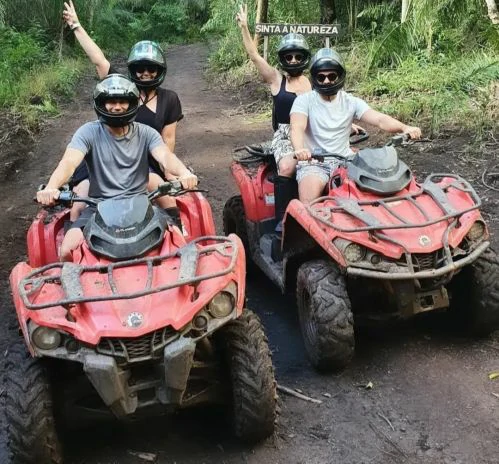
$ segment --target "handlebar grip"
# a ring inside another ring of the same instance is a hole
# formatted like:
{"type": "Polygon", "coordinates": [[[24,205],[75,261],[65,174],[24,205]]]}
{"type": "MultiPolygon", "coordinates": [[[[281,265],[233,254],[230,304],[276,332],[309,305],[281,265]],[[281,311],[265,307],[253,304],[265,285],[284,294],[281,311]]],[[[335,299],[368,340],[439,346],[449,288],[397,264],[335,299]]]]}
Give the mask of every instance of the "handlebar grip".
{"type": "Polygon", "coordinates": [[[369,135],[367,131],[359,131],[358,133],[354,133],[350,134],[350,145],[354,145],[362,142],[368,139],[369,135]]]}

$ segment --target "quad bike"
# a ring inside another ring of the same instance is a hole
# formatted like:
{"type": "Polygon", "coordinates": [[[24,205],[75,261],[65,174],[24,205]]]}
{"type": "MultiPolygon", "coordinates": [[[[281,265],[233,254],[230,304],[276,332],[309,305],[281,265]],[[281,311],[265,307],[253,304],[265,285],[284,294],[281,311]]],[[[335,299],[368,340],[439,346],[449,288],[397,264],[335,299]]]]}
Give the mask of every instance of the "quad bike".
{"type": "MultiPolygon", "coordinates": [[[[317,370],[328,371],[345,367],[354,355],[354,321],[365,321],[408,318],[419,313],[448,309],[454,322],[474,335],[483,336],[499,328],[499,262],[496,254],[490,247],[488,228],[480,212],[481,200],[468,182],[456,174],[431,174],[421,184],[416,181],[406,164],[399,160],[394,146],[410,143],[403,136],[395,136],[385,147],[363,149],[349,160],[341,158],[322,197],[306,205],[295,198],[289,203],[284,220],[282,238],[275,235],[273,179],[277,176],[273,153],[249,147],[250,156],[238,157],[231,168],[241,195],[230,198],[224,207],[224,232],[238,234],[246,247],[247,262],[258,267],[284,292],[296,292],[301,330],[309,359],[317,370]]],[[[326,161],[339,157],[323,154],[315,158],[326,161]]]]}
{"type": "Polygon", "coordinates": [[[68,208],[59,206],[41,210],[28,231],[28,262],[17,263],[11,274],[10,281],[22,337],[8,349],[5,385],[9,451],[14,463],[52,464],[64,461],[59,433],[65,421],[76,422],[79,413],[87,421],[106,414],[119,419],[137,418],[207,403],[222,404],[230,415],[233,434],[245,441],[259,441],[274,431],[276,386],[268,343],[259,319],[250,311],[243,308],[245,297],[245,254],[240,240],[236,235],[216,236],[209,204],[199,192],[182,190],[180,182],[167,182],[150,194],[98,202],[86,198],[78,198],[70,191],[60,193],[60,203],[80,201],[93,205],[96,211],[84,229],[85,242],[73,253],[73,261],[61,263],[57,257],[57,248],[64,236],[64,223],[69,214],[68,208]],[[163,195],[177,196],[183,224],[188,233],[186,238],[164,211],[152,205],[151,200],[163,195]]]}

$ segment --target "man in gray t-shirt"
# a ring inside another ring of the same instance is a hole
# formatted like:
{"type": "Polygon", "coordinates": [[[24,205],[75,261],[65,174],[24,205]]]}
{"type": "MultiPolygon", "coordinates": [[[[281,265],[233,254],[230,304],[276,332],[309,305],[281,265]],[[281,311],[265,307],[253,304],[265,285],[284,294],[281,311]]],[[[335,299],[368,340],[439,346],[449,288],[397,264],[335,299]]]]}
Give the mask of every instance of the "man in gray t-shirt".
{"type": "MultiPolygon", "coordinates": [[[[178,177],[185,189],[194,188],[197,184],[197,179],[168,148],[155,130],[145,125],[133,122],[138,109],[139,93],[135,85],[124,76],[114,74],[107,77],[97,85],[94,94],[94,107],[100,121],[86,123],[76,131],[56,169],[52,174],[46,188],[37,193],[37,199],[41,204],[52,205],[59,196],[59,188],[66,183],[83,160],[87,163],[90,182],[89,196],[98,199],[107,199],[122,196],[130,196],[147,192],[147,186],[149,170],[148,158],[149,154],[158,162],[165,174],[170,173],[178,177]]],[[[83,227],[93,212],[91,208],[87,208],[66,234],[61,245],[60,254],[61,260],[68,261],[72,260],[72,251],[76,249],[83,240],[83,227]]]]}
{"type": "Polygon", "coordinates": [[[345,158],[352,154],[349,144],[349,137],[353,120],[356,119],[392,133],[406,132],[414,139],[421,138],[421,130],[417,127],[409,126],[387,115],[371,109],[366,102],[341,90],[344,84],[346,73],[341,57],[334,51],[327,47],[318,51],[312,59],[310,70],[313,90],[297,97],[291,110],[291,130],[290,135],[296,158],[300,161],[297,168],[297,178],[299,186],[299,198],[307,204],[321,195],[336,165],[321,163],[303,163],[310,160],[312,151],[317,150],[328,153],[333,153],[345,158]]]}

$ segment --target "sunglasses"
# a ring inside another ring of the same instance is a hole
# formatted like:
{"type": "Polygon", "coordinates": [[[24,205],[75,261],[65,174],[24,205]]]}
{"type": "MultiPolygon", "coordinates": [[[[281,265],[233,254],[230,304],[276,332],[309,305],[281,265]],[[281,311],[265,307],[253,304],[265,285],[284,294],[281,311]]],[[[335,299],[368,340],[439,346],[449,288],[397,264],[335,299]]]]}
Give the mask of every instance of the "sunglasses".
{"type": "Polygon", "coordinates": [[[304,56],[303,54],[297,53],[289,53],[291,54],[286,54],[284,57],[287,62],[291,62],[293,59],[298,62],[300,62],[303,60],[304,56]]]}
{"type": "Polygon", "coordinates": [[[147,71],[147,72],[152,73],[158,72],[158,67],[154,65],[138,65],[133,68],[136,73],[141,74],[147,71]]]}
{"type": "Polygon", "coordinates": [[[336,73],[330,73],[326,74],[318,74],[316,77],[316,78],[319,83],[323,83],[327,79],[332,83],[336,81],[338,78],[338,74],[336,73]]]}

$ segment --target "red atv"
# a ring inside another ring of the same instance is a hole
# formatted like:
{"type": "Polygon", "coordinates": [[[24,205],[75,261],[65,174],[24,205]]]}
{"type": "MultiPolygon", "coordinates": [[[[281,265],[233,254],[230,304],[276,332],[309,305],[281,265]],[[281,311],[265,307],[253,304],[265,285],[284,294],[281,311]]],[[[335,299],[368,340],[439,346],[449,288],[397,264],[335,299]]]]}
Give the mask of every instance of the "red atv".
{"type": "Polygon", "coordinates": [[[60,202],[83,201],[94,206],[96,211],[84,230],[85,242],[73,253],[73,262],[58,263],[57,249],[64,235],[64,225],[70,211],[63,207],[41,210],[28,231],[28,261],[17,264],[9,277],[23,338],[9,348],[5,384],[9,450],[15,463],[52,464],[63,460],[58,430],[68,416],[74,424],[77,414],[101,415],[107,413],[121,419],[164,413],[205,403],[225,405],[230,413],[234,435],[246,441],[257,441],[274,433],[276,386],[268,343],[259,319],[243,307],[245,299],[245,258],[243,246],[237,236],[215,236],[210,206],[199,192],[185,191],[178,182],[167,182],[152,194],[95,203],[92,199],[75,198],[72,192],[61,192],[60,202]],[[164,211],[152,205],[150,201],[162,195],[177,196],[183,224],[189,235],[184,236],[164,211]]]}
{"type": "MultiPolygon", "coordinates": [[[[481,201],[471,185],[459,176],[451,174],[431,174],[421,184],[416,181],[406,164],[399,160],[394,146],[362,150],[350,160],[342,159],[322,197],[307,205],[294,198],[286,210],[282,238],[275,235],[273,178],[277,175],[272,153],[260,153],[250,146],[250,156],[240,157],[232,164],[232,172],[242,195],[228,199],[224,209],[224,232],[239,234],[246,248],[248,261],[254,263],[283,291],[296,292],[300,323],[306,351],[313,365],[323,371],[338,369],[348,364],[354,353],[354,320],[369,319],[408,318],[419,313],[447,308],[464,327],[475,335],[485,335],[499,328],[499,267],[497,255],[489,246],[489,233],[480,212],[481,201]]],[[[392,139],[391,146],[407,143],[399,136],[392,139]]],[[[325,161],[336,156],[324,154],[315,158],[325,161]]]]}

